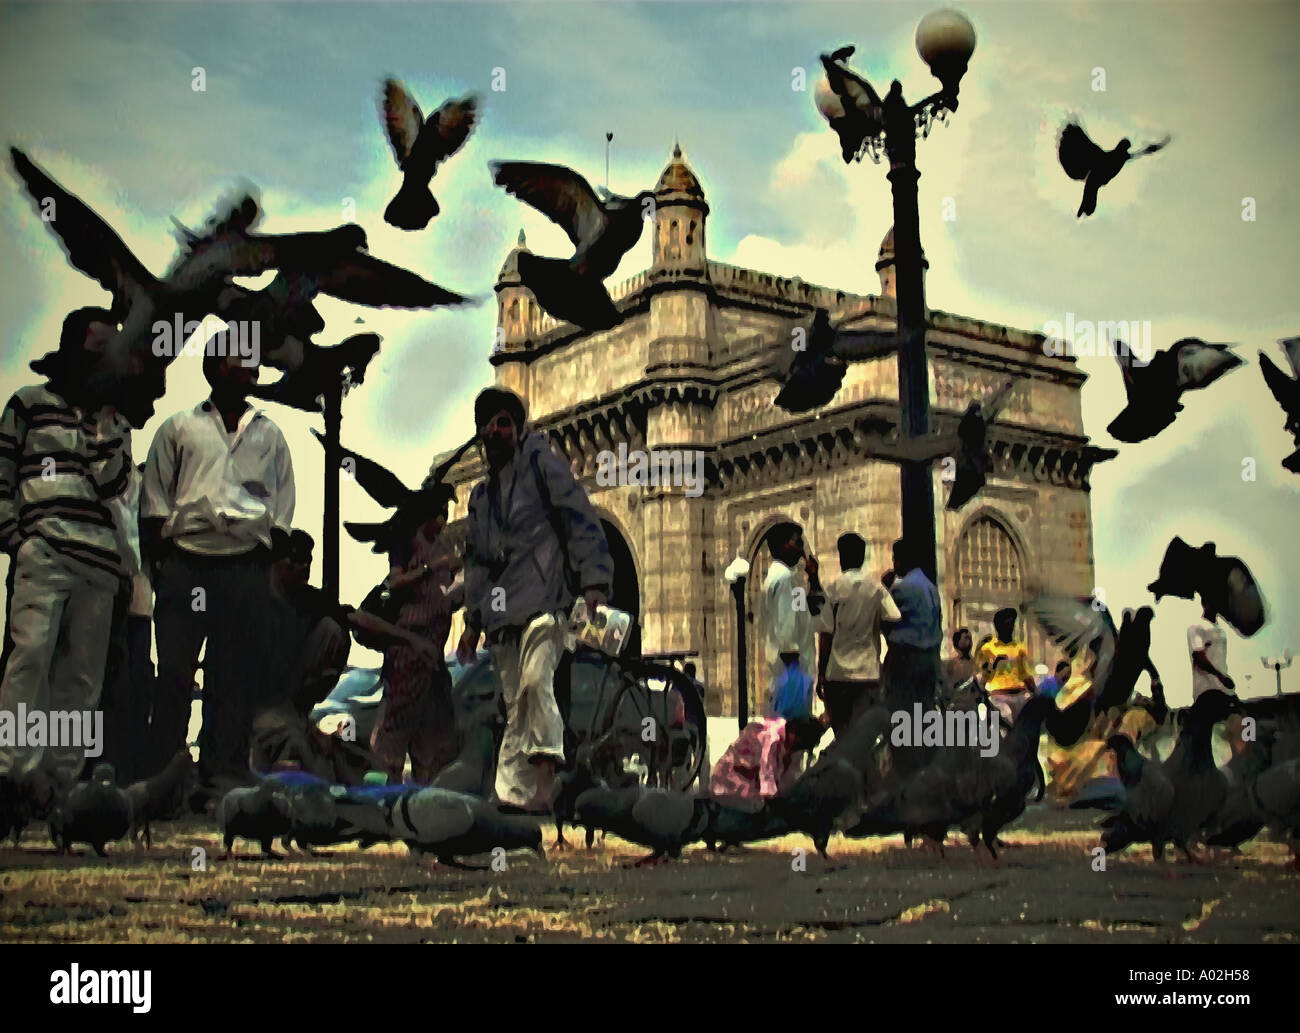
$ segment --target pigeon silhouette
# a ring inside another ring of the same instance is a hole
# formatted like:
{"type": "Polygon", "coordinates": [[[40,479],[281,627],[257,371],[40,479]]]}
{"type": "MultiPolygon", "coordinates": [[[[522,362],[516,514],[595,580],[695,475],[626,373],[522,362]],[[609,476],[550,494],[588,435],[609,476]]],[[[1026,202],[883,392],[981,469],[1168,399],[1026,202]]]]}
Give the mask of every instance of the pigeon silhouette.
{"type": "Polygon", "coordinates": [[[185,801],[197,781],[197,774],[188,748],[181,748],[163,769],[151,778],[134,782],[125,790],[131,809],[131,838],[136,841],[142,836],[147,849],[152,846],[151,825],[153,821],[174,817],[183,811],[185,801]]]}
{"type": "Polygon", "coordinates": [[[324,347],[309,343],[305,346],[301,365],[271,383],[253,385],[249,393],[261,399],[312,413],[324,412],[324,399],[338,390],[344,393],[363,382],[368,365],[378,352],[382,339],[379,335],[367,333],[353,336],[331,347],[324,347]]]}
{"type": "Polygon", "coordinates": [[[131,805],[126,793],[116,785],[114,765],[101,762],[93,768],[90,780],[73,786],[64,799],[56,805],[49,817],[49,833],[60,854],[68,852],[74,843],[83,842],[91,846],[99,857],[106,857],[106,843],[126,837],[131,827],[131,805]]]}
{"type": "Polygon", "coordinates": [[[711,799],[707,804],[708,819],[703,837],[705,844],[711,852],[724,852],[729,848],[753,842],[780,837],[795,830],[788,821],[778,815],[766,804],[756,811],[745,810],[711,799]]]}
{"type": "Polygon", "coordinates": [[[210,220],[202,235],[183,231],[181,252],[161,280],[150,273],[105,221],[17,149],[10,148],[13,165],[43,219],[59,241],[71,265],[112,293],[111,313],[119,326],[104,345],[100,363],[86,374],[88,385],[123,402],[118,406],[138,430],[153,415],[153,404],[165,391],[160,372],[180,352],[183,342],[176,341],[160,356],[154,354],[155,326],[198,321],[214,309],[217,292],[226,286],[233,275],[256,276],[272,268],[316,268],[333,260],[334,256],[366,246],[365,233],[358,225],[346,225],[327,232],[270,236],[251,233],[261,214],[253,196],[242,196],[210,220]]]}
{"type": "Polygon", "coordinates": [[[992,790],[983,794],[987,802],[979,811],[978,818],[967,823],[966,830],[972,846],[977,850],[980,839],[993,859],[997,860],[998,835],[1003,828],[1020,818],[1026,807],[1027,796],[1037,782],[1041,787],[1042,773],[1038,763],[1038,751],[1044,720],[1055,708],[1052,701],[1042,696],[1034,696],[1022,708],[1013,727],[1004,738],[997,753],[988,757],[980,756],[976,762],[980,780],[992,790]]]}
{"type": "Polygon", "coordinates": [[[391,225],[407,230],[422,230],[441,209],[428,186],[438,166],[463,146],[474,128],[477,115],[477,98],[472,95],[446,101],[425,120],[418,105],[399,81],[390,78],[384,81],[381,102],[381,114],[396,161],[404,176],[402,187],[386,208],[383,218],[391,225]]]}
{"type": "Polygon", "coordinates": [[[1262,628],[1267,621],[1267,608],[1262,592],[1246,564],[1237,557],[1218,555],[1215,543],[1208,542],[1198,549],[1193,549],[1179,537],[1175,537],[1170,543],[1162,560],[1157,579],[1147,586],[1158,602],[1165,594],[1187,599],[1199,595],[1203,606],[1208,607],[1211,621],[1221,615],[1243,636],[1250,637],[1262,628]]]}
{"type": "Polygon", "coordinates": [[[828,404],[838,392],[846,375],[848,363],[890,354],[897,350],[897,337],[893,331],[860,330],[854,331],[832,326],[828,310],[818,308],[810,325],[793,324],[781,341],[772,364],[772,374],[782,384],[774,403],[788,413],[802,413],[828,404]]]}
{"type": "Polygon", "coordinates": [[[1170,426],[1183,408],[1180,399],[1185,391],[1203,389],[1244,363],[1229,351],[1230,344],[1210,344],[1195,338],[1185,338],[1176,342],[1170,349],[1157,351],[1146,365],[1136,362],[1130,347],[1123,342],[1115,342],[1115,355],[1121,369],[1127,399],[1125,408],[1108,424],[1107,431],[1117,440],[1134,443],[1149,439],[1170,426]]]}
{"type": "MultiPolygon", "coordinates": [[[[454,490],[443,481],[454,464],[478,441],[476,435],[465,442],[427,478],[419,489],[410,489],[394,474],[381,464],[340,445],[340,460],[345,470],[370,497],[381,506],[396,510],[386,521],[372,523],[344,522],[344,527],[355,540],[372,543],[372,552],[387,553],[396,542],[406,540],[429,515],[455,496],[454,490]]],[[[324,436],[313,429],[313,434],[323,448],[326,444],[324,436]]]]}
{"type": "Polygon", "coordinates": [[[1076,121],[1066,123],[1059,136],[1058,153],[1060,164],[1070,178],[1085,183],[1081,204],[1076,216],[1092,215],[1096,209],[1098,189],[1111,182],[1129,160],[1159,151],[1171,141],[1170,137],[1130,153],[1131,141],[1124,137],[1111,151],[1104,151],[1093,141],[1076,121]]]}
{"type": "Polygon", "coordinates": [[[1284,348],[1290,368],[1289,374],[1280,369],[1263,351],[1259,353],[1261,370],[1267,385],[1286,415],[1285,430],[1292,434],[1296,450],[1282,461],[1283,467],[1293,473],[1300,473],[1300,336],[1280,340],[1284,348]]]}
{"type": "Polygon", "coordinates": [[[280,856],[273,852],[274,839],[286,837],[291,831],[290,800],[282,788],[270,781],[263,781],[259,785],[236,787],[227,792],[218,803],[215,816],[218,827],[222,833],[226,860],[231,858],[235,838],[257,841],[263,853],[270,857],[280,856]]]}
{"type": "Polygon", "coordinates": [[[955,475],[952,488],[945,506],[950,512],[960,509],[984,488],[987,474],[992,470],[992,458],[988,450],[989,428],[999,417],[1009,401],[1015,383],[1008,381],[986,401],[977,400],[970,402],[958,425],[955,446],[955,475]]]}
{"type": "Polygon", "coordinates": [[[708,824],[708,801],[671,790],[641,786],[613,789],[598,786],[582,793],[575,802],[575,823],[590,829],[598,829],[650,849],[652,853],[635,862],[635,866],[651,865],[679,857],[684,846],[702,839],[708,824]]]}
{"type": "Polygon", "coordinates": [[[1118,805],[1120,809],[1100,824],[1103,829],[1102,845],[1108,853],[1118,852],[1135,843],[1150,843],[1155,861],[1163,858],[1165,844],[1170,837],[1170,817],[1174,804],[1176,791],[1169,772],[1157,762],[1144,758],[1128,736],[1116,734],[1107,739],[1107,745],[1115,754],[1123,792],[1107,800],[1098,800],[1097,805],[1110,807],[1118,805]]]}
{"type": "Polygon", "coordinates": [[[1245,713],[1244,708],[1236,698],[1215,688],[1202,693],[1191,707],[1173,752],[1162,766],[1174,787],[1174,799],[1164,830],[1170,839],[1189,859],[1196,860],[1191,847],[1209,819],[1225,805],[1229,789],[1228,779],[1214,764],[1211,740],[1214,725],[1235,713],[1245,713]]]}
{"type": "Polygon", "coordinates": [[[623,321],[602,283],[613,274],[622,258],[639,240],[654,192],[642,191],[631,198],[608,193],[601,200],[580,174],[565,166],[521,161],[498,161],[490,163],[494,183],[544,214],[564,230],[576,248],[572,259],[543,258],[523,251],[518,257],[519,277],[549,315],[591,331],[611,328],[623,321]]]}
{"type": "Polygon", "coordinates": [[[884,130],[884,110],[881,98],[867,80],[848,68],[846,63],[856,48],[851,45],[820,56],[830,89],[839,103],[838,113],[834,113],[834,105],[830,105],[832,112],[823,111],[824,116],[838,136],[845,165],[860,159],[867,141],[881,135],[884,130]]]}
{"type": "Polygon", "coordinates": [[[1287,839],[1293,854],[1293,867],[1300,869],[1300,759],[1293,758],[1282,763],[1274,765],[1259,775],[1255,782],[1254,793],[1255,802],[1276,832],[1287,839]]]}
{"type": "Polygon", "coordinates": [[[1272,763],[1273,747],[1277,732],[1276,723],[1258,720],[1255,740],[1246,744],[1243,752],[1235,755],[1220,769],[1228,781],[1228,791],[1224,804],[1207,819],[1203,831],[1206,845],[1224,847],[1234,850],[1259,833],[1268,821],[1268,817],[1260,808],[1255,798],[1255,788],[1259,776],[1269,769],[1272,763]]]}

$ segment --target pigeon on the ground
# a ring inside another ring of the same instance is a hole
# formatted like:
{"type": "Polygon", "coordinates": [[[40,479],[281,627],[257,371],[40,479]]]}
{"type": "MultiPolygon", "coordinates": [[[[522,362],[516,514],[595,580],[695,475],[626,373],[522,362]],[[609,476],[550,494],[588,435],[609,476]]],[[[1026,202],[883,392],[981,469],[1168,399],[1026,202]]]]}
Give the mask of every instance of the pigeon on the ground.
{"type": "Polygon", "coordinates": [[[708,803],[708,819],[703,837],[705,844],[711,852],[725,852],[728,848],[762,840],[780,837],[795,830],[788,821],[781,817],[766,804],[755,811],[743,809],[711,799],[708,803]]]}
{"type": "Polygon", "coordinates": [[[1300,870],[1300,759],[1293,758],[1283,763],[1274,765],[1259,775],[1255,783],[1255,800],[1260,809],[1267,817],[1274,830],[1287,838],[1293,853],[1293,866],[1300,870]]]}
{"type": "Polygon", "coordinates": [[[839,138],[843,161],[847,164],[860,159],[868,140],[880,136],[884,130],[884,112],[882,99],[866,79],[847,67],[846,61],[854,54],[855,47],[850,45],[820,56],[830,90],[839,105],[824,105],[823,114],[839,138]]]}
{"type": "Polygon", "coordinates": [[[456,867],[466,867],[457,858],[485,854],[499,847],[505,850],[528,848],[543,856],[541,831],[536,821],[525,816],[502,814],[488,802],[473,796],[434,787],[426,787],[410,792],[389,795],[376,803],[360,803],[348,797],[336,799],[340,815],[362,831],[378,837],[401,839],[416,852],[433,854],[439,862],[456,867]]]}
{"type": "MultiPolygon", "coordinates": [[[[585,743],[577,749],[572,766],[566,770],[558,771],[552,783],[551,807],[555,822],[556,834],[555,849],[566,849],[569,845],[563,834],[564,823],[574,824],[576,800],[589,789],[608,786],[594,774],[595,751],[591,743],[585,743]]],[[[595,829],[589,831],[588,849],[591,845],[590,838],[595,829]]]]}
{"type": "Polygon", "coordinates": [[[1116,342],[1115,356],[1122,372],[1127,404],[1106,428],[1116,440],[1135,443],[1150,439],[1171,425],[1183,408],[1180,399],[1184,392],[1206,388],[1231,371],[1243,365],[1243,361],[1230,351],[1231,345],[1210,343],[1194,338],[1183,338],[1166,350],[1157,350],[1146,365],[1137,362],[1130,347],[1123,342],[1116,342]]]}
{"type": "Polygon", "coordinates": [[[829,310],[817,309],[810,326],[792,325],[777,350],[772,365],[773,374],[782,386],[775,398],[775,404],[790,413],[802,413],[828,404],[838,392],[847,372],[847,364],[889,354],[897,349],[897,337],[893,331],[863,330],[848,330],[831,325],[829,310]]]}
{"type": "Polygon", "coordinates": [[[73,267],[92,278],[113,295],[111,311],[118,327],[104,344],[101,361],[87,380],[94,388],[123,401],[119,407],[137,429],[153,415],[153,404],[165,389],[158,372],[180,352],[183,342],[175,340],[163,355],[154,355],[155,324],[200,321],[213,310],[217,292],[228,285],[232,276],[256,276],[271,268],[314,269],[329,265],[337,256],[365,247],[366,237],[360,226],[347,225],[323,232],[270,236],[251,233],[261,214],[252,195],[240,197],[225,211],[211,219],[202,234],[184,233],[181,253],[161,279],[151,274],[103,219],[31,161],[21,150],[10,148],[13,165],[43,219],[58,239],[73,267]]]}
{"type": "Polygon", "coordinates": [[[288,836],[291,826],[290,802],[284,790],[273,782],[265,781],[256,786],[242,786],[231,789],[220,799],[215,816],[217,824],[222,832],[226,859],[231,858],[234,841],[237,837],[258,842],[265,855],[274,857],[273,842],[275,838],[288,836]]]}
{"type": "Polygon", "coordinates": [[[1267,607],[1261,591],[1250,570],[1242,560],[1233,556],[1219,556],[1214,542],[1206,542],[1198,549],[1193,549],[1179,537],[1174,537],[1167,548],[1156,579],[1147,586],[1158,602],[1165,594],[1187,599],[1199,595],[1203,606],[1209,608],[1208,619],[1213,620],[1222,615],[1243,637],[1250,637],[1262,628],[1267,621],[1267,607]]]}
{"type": "Polygon", "coordinates": [[[632,197],[608,194],[601,200],[582,176],[570,168],[552,164],[515,161],[490,162],[494,183],[547,216],[564,230],[576,248],[572,259],[543,258],[524,251],[517,256],[520,278],[548,314],[590,331],[610,329],[623,319],[602,284],[616,270],[624,254],[638,242],[654,193],[644,190],[632,197]]]}
{"type": "Polygon", "coordinates": [[[1263,814],[1255,800],[1255,786],[1259,776],[1271,766],[1273,747],[1277,732],[1276,723],[1260,720],[1256,725],[1256,739],[1246,744],[1244,751],[1234,756],[1220,769],[1228,780],[1228,793],[1223,805],[1207,819],[1204,828],[1204,838],[1207,846],[1227,847],[1236,850],[1243,843],[1257,835],[1267,822],[1267,815],[1263,814]]]}
{"type": "Polygon", "coordinates": [[[148,849],[152,845],[151,822],[173,817],[184,812],[186,799],[196,786],[197,774],[188,748],[181,748],[163,769],[152,777],[132,783],[125,791],[131,806],[131,839],[136,840],[142,837],[148,849]]]}
{"type": "Polygon", "coordinates": [[[1244,709],[1236,698],[1216,689],[1204,691],[1197,699],[1188,714],[1174,750],[1162,766],[1174,787],[1174,798],[1164,828],[1168,838],[1190,859],[1196,859],[1192,846],[1208,819],[1225,805],[1229,787],[1228,779],[1214,764],[1211,739],[1214,725],[1235,713],[1243,713],[1244,709]]]}
{"type": "Polygon", "coordinates": [[[1290,369],[1288,373],[1279,368],[1262,350],[1259,354],[1261,370],[1268,386],[1286,416],[1284,429],[1292,435],[1296,449],[1282,461],[1283,467],[1291,472],[1300,474],[1300,336],[1280,340],[1285,351],[1290,369]]]}
{"type": "Polygon", "coordinates": [[[1060,164],[1070,178],[1085,183],[1083,197],[1076,217],[1093,214],[1096,209],[1098,189],[1111,182],[1129,160],[1159,151],[1171,141],[1170,135],[1158,143],[1151,144],[1134,152],[1130,151],[1131,141],[1125,137],[1110,151],[1104,151],[1092,141],[1076,120],[1064,125],[1059,137],[1058,154],[1060,164]]]}
{"type": "Polygon", "coordinates": [[[432,786],[486,799],[492,791],[496,742],[495,731],[491,724],[485,722],[472,727],[467,733],[464,745],[458,756],[434,775],[432,786]]]}
{"type": "Polygon", "coordinates": [[[449,158],[463,146],[475,126],[478,99],[472,95],[446,101],[426,119],[417,103],[400,82],[392,78],[384,80],[381,104],[381,114],[395,159],[404,176],[402,187],[386,208],[384,218],[389,224],[407,230],[421,230],[441,210],[429,187],[438,165],[449,158]]]}
{"type": "Polygon", "coordinates": [[[56,805],[49,818],[50,835],[60,854],[69,851],[73,843],[84,842],[91,846],[99,857],[106,857],[105,844],[126,837],[131,827],[131,806],[127,794],[116,785],[113,764],[99,763],[93,768],[90,780],[73,786],[64,798],[56,805]]]}
{"type": "Polygon", "coordinates": [[[1038,763],[1038,749],[1045,717],[1055,709],[1053,701],[1039,694],[1028,700],[1022,708],[1011,730],[1002,740],[997,753],[989,757],[980,756],[977,762],[981,778],[994,788],[990,799],[980,810],[977,819],[968,823],[966,830],[972,846],[977,849],[980,838],[993,859],[997,860],[998,833],[1024,813],[1027,797],[1037,782],[1041,785],[1042,773],[1038,763]]]}
{"type": "MultiPolygon", "coordinates": [[[[348,474],[377,504],[395,511],[384,521],[375,523],[344,522],[344,527],[355,540],[372,543],[372,552],[386,554],[397,541],[406,541],[429,515],[455,497],[454,490],[445,481],[448,472],[463,455],[478,442],[476,435],[463,444],[428,477],[418,489],[410,489],[394,474],[384,466],[345,447],[340,447],[340,460],[348,474]]],[[[313,430],[316,440],[324,447],[326,442],[324,436],[313,430]]]]}
{"type": "Polygon", "coordinates": [[[252,396],[312,413],[323,412],[323,400],[333,392],[343,392],[362,383],[369,363],[377,353],[382,339],[379,335],[366,333],[353,336],[333,346],[323,347],[307,343],[304,350],[303,362],[296,370],[284,374],[273,383],[254,385],[249,392],[252,396]]]}
{"type": "Polygon", "coordinates": [[[1119,852],[1134,843],[1150,842],[1154,860],[1162,859],[1170,828],[1169,821],[1175,798],[1175,789],[1168,771],[1159,763],[1145,758],[1127,736],[1116,734],[1107,739],[1107,745],[1115,754],[1123,792],[1095,800],[1095,805],[1111,809],[1118,803],[1118,811],[1102,822],[1102,846],[1108,852],[1119,852]]]}
{"type": "Polygon", "coordinates": [[[652,853],[636,862],[637,866],[657,863],[668,858],[677,859],[685,846],[703,839],[708,823],[708,801],[668,789],[633,786],[621,789],[598,787],[587,790],[579,796],[574,806],[575,823],[590,829],[598,829],[650,849],[652,853]]]}

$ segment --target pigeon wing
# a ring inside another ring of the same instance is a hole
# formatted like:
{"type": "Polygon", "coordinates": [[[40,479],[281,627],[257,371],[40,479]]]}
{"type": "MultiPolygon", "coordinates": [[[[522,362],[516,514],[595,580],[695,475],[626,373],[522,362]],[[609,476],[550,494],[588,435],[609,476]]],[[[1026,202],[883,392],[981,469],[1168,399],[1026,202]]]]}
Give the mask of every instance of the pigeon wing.
{"type": "Polygon", "coordinates": [[[448,100],[431,116],[430,120],[436,128],[439,145],[437,149],[436,157],[438,164],[457,152],[464,144],[475,127],[477,116],[477,98],[473,95],[468,95],[463,98],[448,100]]]}
{"type": "Polygon", "coordinates": [[[585,178],[570,168],[553,164],[526,162],[491,162],[490,166],[495,183],[548,217],[563,229],[576,248],[582,248],[600,237],[608,225],[608,216],[585,178]]]}
{"type": "Polygon", "coordinates": [[[1268,386],[1277,401],[1284,409],[1295,404],[1297,382],[1282,371],[1262,350],[1259,354],[1261,371],[1268,386]]]}
{"type": "Polygon", "coordinates": [[[343,300],[375,307],[424,308],[463,304],[471,299],[425,280],[415,273],[358,251],[346,255],[330,268],[316,275],[318,291],[343,300]]]}
{"type": "MultiPolygon", "coordinates": [[[[374,501],[387,508],[395,508],[407,501],[413,493],[397,476],[376,461],[367,458],[340,445],[340,456],[343,461],[351,460],[353,464],[352,473],[358,483],[374,501]]],[[[313,428],[311,432],[323,448],[325,444],[324,436],[313,428]]]]}
{"type": "Polygon", "coordinates": [[[91,277],[115,297],[115,305],[121,302],[125,286],[130,283],[149,284],[155,280],[115,232],[90,207],[62,187],[15,147],[10,152],[16,171],[43,218],[47,210],[52,216],[47,223],[59,240],[70,263],[82,273],[91,277]]]}
{"type": "Polygon", "coordinates": [[[861,111],[865,112],[872,109],[882,109],[882,100],[868,81],[835,59],[835,55],[822,55],[822,61],[831,90],[838,96],[848,101],[861,111]]]}
{"type": "Polygon", "coordinates": [[[1278,341],[1282,345],[1287,356],[1291,369],[1292,375],[1297,378],[1300,378],[1300,337],[1291,337],[1278,341]]]}
{"type": "Polygon", "coordinates": [[[832,353],[847,362],[854,361],[863,361],[893,354],[897,351],[897,334],[891,331],[871,330],[841,330],[835,331],[832,353]]]}
{"type": "Polygon", "coordinates": [[[1159,826],[1168,815],[1175,798],[1174,786],[1167,774],[1159,764],[1148,760],[1144,763],[1141,775],[1137,783],[1126,795],[1125,810],[1140,827],[1147,829],[1159,826]]]}
{"type": "Polygon", "coordinates": [[[1117,363],[1120,368],[1127,398],[1132,398],[1136,380],[1135,369],[1142,369],[1135,361],[1133,350],[1126,343],[1116,340],[1114,344],[1114,352],[1117,363]]]}
{"type": "Polygon", "coordinates": [[[1178,390],[1182,391],[1205,388],[1232,370],[1243,365],[1243,361],[1231,352],[1229,344],[1210,344],[1194,339],[1181,339],[1170,349],[1176,365],[1178,390]]]}
{"type": "Polygon", "coordinates": [[[1060,163],[1071,179],[1084,181],[1104,156],[1104,151],[1089,138],[1087,134],[1077,122],[1068,122],[1061,132],[1058,143],[1058,155],[1060,163]]]}
{"type": "Polygon", "coordinates": [[[982,410],[986,427],[996,421],[1009,402],[1014,386],[1014,381],[1008,380],[996,391],[994,395],[982,404],[982,410]]]}
{"type": "Polygon", "coordinates": [[[399,167],[404,167],[414,147],[420,132],[424,125],[424,119],[418,104],[398,80],[389,78],[383,82],[381,102],[381,111],[387,135],[399,167]]]}
{"type": "Polygon", "coordinates": [[[1096,657],[1096,669],[1092,681],[1098,690],[1103,686],[1114,662],[1117,634],[1109,612],[1104,605],[1069,597],[1041,596],[1025,604],[1024,612],[1036,619],[1050,637],[1072,657],[1085,649],[1091,649],[1096,657]]]}

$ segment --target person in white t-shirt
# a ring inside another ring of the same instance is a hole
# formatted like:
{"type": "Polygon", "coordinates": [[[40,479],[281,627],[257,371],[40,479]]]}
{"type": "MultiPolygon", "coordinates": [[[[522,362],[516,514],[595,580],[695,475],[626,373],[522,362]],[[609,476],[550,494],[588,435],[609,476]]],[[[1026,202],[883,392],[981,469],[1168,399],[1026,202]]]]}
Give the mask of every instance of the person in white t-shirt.
{"type": "Polygon", "coordinates": [[[839,739],[860,711],[880,702],[880,663],[883,620],[899,621],[901,614],[890,593],[878,579],[864,573],[866,543],[857,533],[845,533],[837,541],[842,574],[830,587],[820,615],[819,629],[821,633],[817,690],[826,705],[832,730],[839,739]]]}
{"type": "Polygon", "coordinates": [[[1220,689],[1230,693],[1235,691],[1235,683],[1227,672],[1227,636],[1207,609],[1200,619],[1189,627],[1187,635],[1192,668],[1192,683],[1193,701],[1208,689],[1220,689]]]}

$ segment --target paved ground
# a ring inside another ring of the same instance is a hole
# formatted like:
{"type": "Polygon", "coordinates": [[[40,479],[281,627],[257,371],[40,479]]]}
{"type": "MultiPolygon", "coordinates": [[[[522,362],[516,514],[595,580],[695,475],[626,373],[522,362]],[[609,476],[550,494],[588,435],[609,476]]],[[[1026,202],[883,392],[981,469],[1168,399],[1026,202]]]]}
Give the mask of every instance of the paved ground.
{"type": "Polygon", "coordinates": [[[1258,841],[1239,859],[1222,858],[1205,867],[1152,864],[1148,850],[1110,858],[1107,872],[1092,871],[1090,818],[1075,813],[1035,810],[1007,838],[1018,845],[1004,852],[1000,867],[981,866],[953,839],[944,861],[920,848],[905,849],[899,837],[866,841],[832,840],[831,853],[839,866],[830,871],[813,853],[802,872],[794,870],[793,850],[809,843],[796,836],[720,857],[694,847],[677,863],[650,869],[623,868],[639,851],[614,839],[592,851],[550,852],[545,860],[526,852],[508,855],[506,872],[432,871],[409,860],[403,847],[333,850],[330,856],[220,861],[218,836],[199,822],[174,823],[148,853],[117,844],[107,862],[88,856],[57,858],[43,831],[29,830],[19,848],[0,847],[0,940],[45,942],[564,941],[603,939],[619,941],[1102,942],[1300,942],[1300,880],[1283,845],[1258,841]],[[207,871],[191,870],[194,847],[207,851],[207,871]]]}

